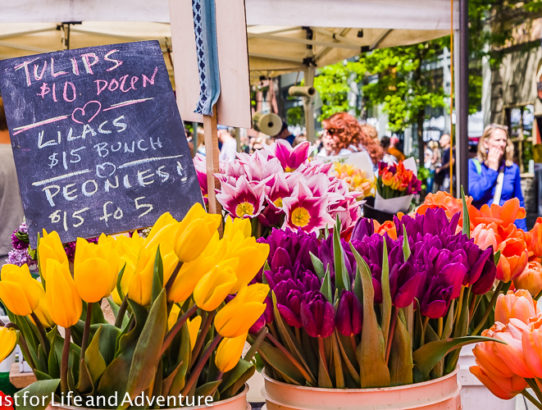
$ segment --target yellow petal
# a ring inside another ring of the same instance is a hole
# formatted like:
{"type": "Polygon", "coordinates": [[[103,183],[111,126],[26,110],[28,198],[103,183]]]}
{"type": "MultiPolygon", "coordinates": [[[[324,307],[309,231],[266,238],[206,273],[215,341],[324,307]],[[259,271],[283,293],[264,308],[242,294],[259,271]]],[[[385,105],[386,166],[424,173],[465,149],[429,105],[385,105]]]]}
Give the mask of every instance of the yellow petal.
{"type": "Polygon", "coordinates": [[[195,344],[197,339],[202,320],[202,317],[198,315],[191,320],[187,320],[187,325],[189,333],[191,349],[194,349],[195,344]]]}
{"type": "Polygon", "coordinates": [[[237,278],[233,269],[229,266],[222,267],[217,265],[200,279],[195,288],[193,294],[194,300],[199,308],[208,311],[215,310],[224,300],[226,298],[237,281],[237,278]]]}
{"type": "Polygon", "coordinates": [[[82,313],[82,302],[69,271],[68,267],[53,259],[48,259],[46,267],[46,275],[47,279],[46,286],[46,300],[52,320],[58,325],[67,328],[77,323],[82,313]]]}
{"type": "Polygon", "coordinates": [[[170,313],[168,317],[168,330],[171,330],[177,321],[180,312],[180,308],[178,304],[173,304],[171,308],[170,313]]]}
{"type": "Polygon", "coordinates": [[[26,316],[32,314],[32,308],[21,285],[15,282],[5,281],[0,281],[0,299],[7,309],[12,313],[19,316],[26,316]]]}
{"type": "Polygon", "coordinates": [[[241,357],[246,340],[247,334],[244,334],[234,338],[224,338],[218,346],[215,358],[215,363],[217,367],[221,372],[225,373],[234,368],[241,357]]]}
{"type": "Polygon", "coordinates": [[[16,344],[17,340],[17,332],[13,329],[4,327],[0,327],[0,362],[10,355],[14,348],[16,344]]]}

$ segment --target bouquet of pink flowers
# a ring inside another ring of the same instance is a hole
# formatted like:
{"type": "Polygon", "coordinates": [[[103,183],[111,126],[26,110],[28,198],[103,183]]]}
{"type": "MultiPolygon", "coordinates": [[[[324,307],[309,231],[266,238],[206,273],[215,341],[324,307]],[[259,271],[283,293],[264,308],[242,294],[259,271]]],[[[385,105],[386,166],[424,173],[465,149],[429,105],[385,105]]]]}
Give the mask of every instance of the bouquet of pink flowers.
{"type": "MultiPolygon", "coordinates": [[[[351,231],[360,215],[359,203],[355,200],[361,193],[355,191],[351,192],[347,182],[335,176],[332,163],[320,163],[308,161],[310,142],[305,142],[293,148],[286,141],[279,141],[267,149],[258,151],[252,154],[238,153],[235,161],[221,164],[221,171],[216,175],[221,184],[217,192],[217,199],[227,213],[236,218],[251,218],[259,232],[275,227],[298,229],[308,232],[316,232],[324,228],[333,226],[338,216],[344,233],[351,231]]],[[[203,158],[196,156],[194,161],[203,194],[206,195],[206,174],[203,158]]]]}

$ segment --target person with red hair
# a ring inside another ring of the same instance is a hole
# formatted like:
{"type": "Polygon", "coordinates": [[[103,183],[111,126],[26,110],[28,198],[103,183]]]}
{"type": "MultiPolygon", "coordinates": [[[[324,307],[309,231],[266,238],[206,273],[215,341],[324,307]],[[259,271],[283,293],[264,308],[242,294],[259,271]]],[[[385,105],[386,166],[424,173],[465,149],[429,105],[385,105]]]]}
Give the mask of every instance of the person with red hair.
{"type": "Polygon", "coordinates": [[[366,151],[375,167],[382,158],[384,153],[378,141],[376,129],[368,124],[364,124],[363,128],[356,119],[352,115],[343,112],[334,114],[322,122],[324,132],[322,140],[323,144],[323,148],[321,154],[326,156],[347,155],[356,152],[366,151]]]}

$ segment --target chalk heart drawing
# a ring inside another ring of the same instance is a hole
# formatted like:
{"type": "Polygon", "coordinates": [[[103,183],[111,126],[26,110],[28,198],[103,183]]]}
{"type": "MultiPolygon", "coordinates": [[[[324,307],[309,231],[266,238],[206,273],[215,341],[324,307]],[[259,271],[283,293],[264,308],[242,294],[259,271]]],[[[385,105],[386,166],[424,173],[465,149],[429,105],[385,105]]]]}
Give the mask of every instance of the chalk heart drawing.
{"type": "Polygon", "coordinates": [[[107,162],[104,163],[96,165],[96,176],[100,178],[107,178],[113,175],[116,171],[116,167],[113,163],[107,162]]]}
{"type": "Polygon", "coordinates": [[[81,124],[90,123],[100,112],[102,107],[100,102],[95,100],[91,100],[82,107],[75,108],[73,112],[71,117],[74,122],[81,124]]]}

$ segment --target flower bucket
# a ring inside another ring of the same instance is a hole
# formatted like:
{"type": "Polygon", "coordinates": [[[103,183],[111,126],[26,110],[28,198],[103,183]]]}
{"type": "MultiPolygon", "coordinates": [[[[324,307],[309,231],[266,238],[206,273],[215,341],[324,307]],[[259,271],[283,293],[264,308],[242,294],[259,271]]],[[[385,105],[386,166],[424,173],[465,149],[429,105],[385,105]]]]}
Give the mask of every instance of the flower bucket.
{"type": "MultiPolygon", "coordinates": [[[[250,410],[251,408],[250,404],[247,401],[247,393],[249,389],[248,385],[245,385],[245,388],[240,393],[233,397],[224,400],[218,401],[207,406],[205,405],[193,407],[179,407],[171,410],[195,410],[202,409],[225,410],[250,410]]],[[[46,410],[103,410],[105,409],[88,408],[84,407],[64,406],[56,406],[49,405],[46,410]]]]}
{"type": "Polygon", "coordinates": [[[441,378],[425,382],[393,387],[360,389],[336,389],[305,387],[297,386],[277,381],[264,374],[267,410],[350,410],[358,410],[369,409],[373,410],[386,409],[437,409],[456,410],[461,409],[460,391],[461,387],[458,381],[457,370],[441,378]]]}

